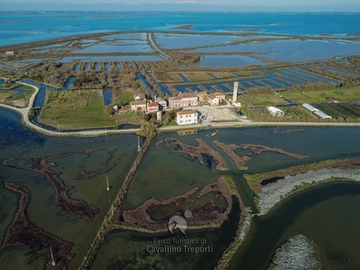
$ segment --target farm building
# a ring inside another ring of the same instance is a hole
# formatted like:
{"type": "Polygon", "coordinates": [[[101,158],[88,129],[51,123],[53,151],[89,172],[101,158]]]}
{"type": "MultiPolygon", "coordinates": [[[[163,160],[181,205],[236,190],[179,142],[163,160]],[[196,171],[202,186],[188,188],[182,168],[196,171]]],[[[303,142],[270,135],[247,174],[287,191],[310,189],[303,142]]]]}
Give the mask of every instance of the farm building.
{"type": "Polygon", "coordinates": [[[267,108],[270,114],[274,116],[283,116],[286,114],[283,111],[275,107],[271,106],[270,106],[267,108]]]}
{"type": "Polygon", "coordinates": [[[304,103],[302,106],[310,111],[316,115],[323,119],[327,119],[332,118],[332,117],[323,112],[311,105],[307,103],[304,103]]]}
{"type": "Polygon", "coordinates": [[[303,107],[314,113],[314,112],[319,111],[318,109],[311,105],[307,103],[305,103],[301,105],[303,106],[303,107]]]}
{"type": "Polygon", "coordinates": [[[332,117],[323,112],[319,110],[318,110],[314,112],[314,114],[322,118],[323,119],[331,119],[332,117]]]}

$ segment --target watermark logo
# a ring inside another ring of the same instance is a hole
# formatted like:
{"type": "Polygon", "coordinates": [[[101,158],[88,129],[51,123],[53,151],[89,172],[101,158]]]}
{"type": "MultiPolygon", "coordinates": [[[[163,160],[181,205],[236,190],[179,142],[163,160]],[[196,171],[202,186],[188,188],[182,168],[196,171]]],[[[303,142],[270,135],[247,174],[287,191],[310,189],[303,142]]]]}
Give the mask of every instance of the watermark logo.
{"type": "MultiPolygon", "coordinates": [[[[197,238],[185,237],[187,238],[179,237],[175,237],[173,238],[167,238],[161,239],[153,238],[152,243],[147,246],[146,249],[147,252],[152,254],[157,253],[190,253],[194,254],[203,253],[213,253],[213,245],[209,245],[206,238],[197,238]]],[[[168,224],[168,229],[171,234],[175,235],[175,231],[178,230],[184,235],[186,236],[187,223],[186,219],[191,218],[193,214],[189,209],[184,212],[184,217],[178,215],[174,215],[169,219],[168,224]]]]}
{"type": "Polygon", "coordinates": [[[168,224],[169,233],[174,234],[174,230],[178,229],[179,230],[186,236],[187,221],[182,217],[177,215],[174,215],[169,219],[168,224]]]}

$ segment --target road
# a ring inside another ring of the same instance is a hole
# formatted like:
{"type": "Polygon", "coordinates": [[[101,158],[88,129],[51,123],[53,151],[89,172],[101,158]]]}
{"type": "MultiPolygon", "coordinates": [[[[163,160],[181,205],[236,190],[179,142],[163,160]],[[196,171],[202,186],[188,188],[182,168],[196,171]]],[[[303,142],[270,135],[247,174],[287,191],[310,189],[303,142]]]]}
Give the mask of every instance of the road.
{"type": "Polygon", "coordinates": [[[29,116],[29,111],[33,106],[36,96],[41,89],[33,85],[17,81],[19,83],[28,86],[32,86],[35,90],[29,101],[28,107],[24,108],[19,108],[4,104],[0,104],[0,107],[16,111],[22,116],[22,121],[24,125],[31,129],[48,136],[61,136],[65,137],[74,136],[100,136],[105,135],[116,134],[133,133],[138,131],[138,129],[111,130],[97,130],[66,132],[61,132],[49,130],[41,127],[37,125],[30,121],[29,116]]]}
{"type": "MultiPolygon", "coordinates": [[[[344,123],[322,122],[253,122],[248,120],[244,120],[231,122],[212,122],[208,119],[199,124],[179,126],[171,126],[158,128],[158,131],[162,132],[175,131],[185,129],[221,128],[240,127],[263,126],[311,126],[344,127],[359,127],[360,123],[344,123]]],[[[17,82],[21,84],[33,87],[35,90],[29,101],[28,107],[24,108],[19,108],[4,104],[0,104],[0,107],[13,110],[19,113],[22,117],[22,121],[24,125],[31,129],[48,136],[63,136],[61,137],[79,136],[90,137],[107,135],[133,133],[137,132],[139,129],[108,130],[106,130],[69,131],[63,132],[48,130],[31,122],[29,118],[29,111],[33,106],[36,96],[40,89],[33,85],[21,82],[17,82]]]]}

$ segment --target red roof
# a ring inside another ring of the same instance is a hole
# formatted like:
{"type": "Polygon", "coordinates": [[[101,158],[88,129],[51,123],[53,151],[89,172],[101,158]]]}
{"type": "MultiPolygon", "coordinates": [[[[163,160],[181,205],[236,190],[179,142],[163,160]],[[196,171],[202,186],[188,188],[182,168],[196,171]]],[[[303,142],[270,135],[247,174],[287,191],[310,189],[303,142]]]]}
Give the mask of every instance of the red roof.
{"type": "Polygon", "coordinates": [[[183,110],[185,111],[176,112],[180,115],[195,114],[197,114],[197,111],[195,110],[183,110]]]}
{"type": "Polygon", "coordinates": [[[148,104],[148,107],[158,107],[159,106],[157,102],[152,102],[148,104]]]}

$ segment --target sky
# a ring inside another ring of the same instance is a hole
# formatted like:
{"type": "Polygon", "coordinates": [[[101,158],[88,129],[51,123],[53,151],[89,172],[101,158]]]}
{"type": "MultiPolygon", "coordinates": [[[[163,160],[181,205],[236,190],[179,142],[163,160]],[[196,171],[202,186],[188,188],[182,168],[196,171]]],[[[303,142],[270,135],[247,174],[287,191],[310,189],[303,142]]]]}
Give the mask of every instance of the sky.
{"type": "Polygon", "coordinates": [[[46,10],[61,11],[77,10],[92,11],[122,11],[129,10],[134,11],[139,10],[143,11],[150,10],[164,10],[207,11],[211,10],[232,11],[320,11],[341,11],[360,12],[360,0],[299,0],[297,1],[285,0],[203,0],[113,0],[47,0],[0,0],[0,11],[35,11],[37,10],[42,11],[46,10]]]}

